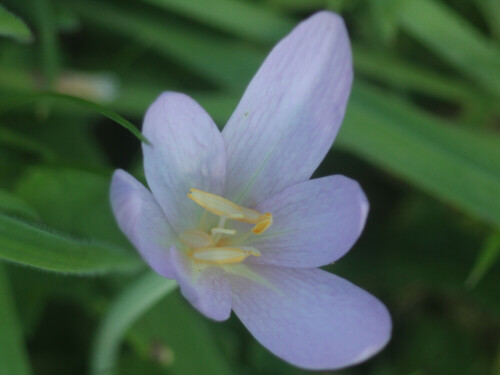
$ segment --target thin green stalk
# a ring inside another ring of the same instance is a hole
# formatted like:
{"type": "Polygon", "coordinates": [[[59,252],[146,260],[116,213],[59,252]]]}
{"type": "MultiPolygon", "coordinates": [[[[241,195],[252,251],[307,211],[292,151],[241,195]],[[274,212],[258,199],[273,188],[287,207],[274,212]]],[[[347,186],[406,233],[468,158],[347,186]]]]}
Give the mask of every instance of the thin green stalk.
{"type": "Polygon", "coordinates": [[[91,366],[90,375],[101,375],[105,374],[110,375],[114,373],[116,369],[120,344],[126,332],[137,319],[157,302],[176,288],[177,284],[174,280],[166,279],[155,273],[151,272],[143,276],[137,280],[129,287],[123,291],[113,303],[107,314],[99,327],[91,355],[91,366]]]}
{"type": "Polygon", "coordinates": [[[59,49],[57,37],[57,32],[51,5],[49,0],[34,0],[33,3],[34,9],[34,13],[37,19],[38,27],[38,31],[40,42],[42,65],[46,81],[46,85],[49,89],[53,87],[57,78],[60,68],[60,62],[59,49]]]}
{"type": "Polygon", "coordinates": [[[10,288],[4,264],[0,261],[0,354],[0,374],[5,375],[29,375],[33,372],[31,372],[21,327],[16,314],[15,309],[14,302],[10,288]]]}
{"type": "Polygon", "coordinates": [[[147,144],[151,144],[132,123],[113,111],[99,104],[74,96],[52,92],[40,92],[36,93],[31,93],[12,96],[0,97],[0,114],[4,112],[20,106],[43,100],[55,100],[68,102],[96,112],[112,120],[125,128],[134,134],[138,139],[147,144]]]}

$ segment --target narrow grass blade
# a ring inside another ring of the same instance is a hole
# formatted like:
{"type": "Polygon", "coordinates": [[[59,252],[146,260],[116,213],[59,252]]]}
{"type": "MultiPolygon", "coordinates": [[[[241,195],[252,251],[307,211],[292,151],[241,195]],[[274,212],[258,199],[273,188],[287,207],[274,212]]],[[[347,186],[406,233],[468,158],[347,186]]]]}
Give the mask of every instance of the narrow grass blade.
{"type": "Polygon", "coordinates": [[[60,56],[57,35],[55,22],[52,8],[51,0],[33,0],[34,14],[36,17],[37,26],[40,39],[41,56],[42,66],[45,78],[45,83],[47,88],[53,88],[55,82],[60,70],[60,56]]]}
{"type": "Polygon", "coordinates": [[[471,288],[474,288],[485,275],[498,260],[500,256],[500,234],[497,233],[490,236],[487,240],[484,246],[481,250],[475,263],[466,281],[466,285],[471,288]]]}
{"type": "Polygon", "coordinates": [[[105,374],[110,375],[117,373],[116,369],[118,357],[119,347],[126,332],[138,318],[157,302],[175,289],[178,285],[174,280],[166,279],[155,273],[149,272],[137,280],[129,287],[121,293],[112,305],[100,326],[95,340],[91,356],[91,368],[90,375],[100,375],[105,374]]]}
{"type": "Polygon", "coordinates": [[[165,17],[158,17],[158,15],[134,11],[125,7],[114,7],[108,4],[88,0],[83,3],[78,2],[73,5],[76,11],[88,22],[90,26],[95,25],[105,30],[110,30],[129,39],[139,41],[165,57],[183,65],[211,81],[216,85],[242,90],[247,84],[266,55],[233,39],[220,37],[209,32],[204,32],[188,27],[173,20],[165,21],[165,17]]]}
{"type": "Polygon", "coordinates": [[[0,349],[0,373],[3,375],[30,375],[31,372],[20,325],[16,313],[14,303],[10,289],[4,263],[0,262],[0,349]]]}
{"type": "Polygon", "coordinates": [[[286,16],[275,11],[263,4],[258,4],[250,2],[234,0],[211,0],[210,6],[206,6],[205,0],[193,0],[189,1],[181,0],[142,0],[142,1],[153,4],[161,8],[178,13],[190,18],[222,30],[237,36],[248,40],[270,44],[275,42],[288,32],[294,26],[294,22],[286,16]]]}
{"type": "Polygon", "coordinates": [[[449,64],[475,80],[491,92],[500,97],[500,49],[496,44],[489,40],[464,19],[443,3],[432,0],[409,0],[404,2],[400,9],[401,27],[449,64]]]}
{"type": "Polygon", "coordinates": [[[475,216],[479,217],[494,226],[500,227],[500,149],[498,136],[491,134],[479,134],[441,121],[423,112],[401,99],[387,93],[358,83],[353,92],[345,121],[339,135],[339,144],[354,152],[374,164],[401,177],[415,186],[475,216]]]}
{"type": "Polygon", "coordinates": [[[112,120],[127,129],[141,141],[149,144],[149,142],[133,124],[118,114],[103,106],[93,102],[77,97],[63,94],[48,92],[27,94],[9,97],[4,97],[0,98],[0,113],[13,108],[42,100],[48,100],[46,99],[68,102],[96,112],[112,120]]]}

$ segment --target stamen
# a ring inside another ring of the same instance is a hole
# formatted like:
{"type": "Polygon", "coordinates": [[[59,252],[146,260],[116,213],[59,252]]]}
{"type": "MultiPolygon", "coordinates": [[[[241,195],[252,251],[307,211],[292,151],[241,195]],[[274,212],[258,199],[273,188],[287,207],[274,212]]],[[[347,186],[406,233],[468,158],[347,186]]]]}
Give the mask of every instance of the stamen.
{"type": "Polygon", "coordinates": [[[208,193],[198,189],[192,188],[189,193],[188,197],[208,211],[219,216],[226,216],[232,219],[240,219],[244,217],[243,211],[239,206],[232,202],[226,199],[214,194],[208,193]]]}
{"type": "Polygon", "coordinates": [[[203,248],[216,245],[215,244],[211,236],[204,232],[197,230],[188,230],[180,234],[179,239],[186,245],[191,248],[203,248]]]}
{"type": "Polygon", "coordinates": [[[249,256],[260,256],[261,254],[259,250],[251,247],[212,247],[208,248],[194,249],[190,254],[195,260],[201,263],[218,265],[223,264],[232,264],[241,262],[249,256]]]}
{"type": "Polygon", "coordinates": [[[212,227],[211,232],[212,235],[217,234],[234,235],[236,234],[236,230],[232,229],[220,228],[213,228],[212,227]]]}
{"type": "MultiPolygon", "coordinates": [[[[272,225],[273,221],[272,214],[267,212],[263,214],[253,209],[240,206],[224,198],[217,195],[202,191],[198,189],[191,188],[188,197],[211,213],[221,216],[218,224],[217,228],[224,230],[224,226],[226,218],[235,220],[256,225],[252,228],[251,233],[259,235],[263,233],[272,225]]],[[[236,234],[232,232],[214,230],[212,234],[214,244],[217,244],[222,234],[228,234],[232,235],[236,234]]]]}
{"type": "Polygon", "coordinates": [[[253,234],[262,234],[271,226],[273,221],[271,213],[267,213],[263,214],[255,210],[244,207],[239,207],[243,210],[244,218],[238,219],[234,219],[239,221],[252,224],[256,224],[252,230],[253,234]]]}
{"type": "Polygon", "coordinates": [[[247,223],[254,224],[258,223],[259,219],[262,214],[259,212],[255,210],[244,207],[239,207],[242,209],[244,216],[243,218],[237,220],[239,221],[247,223]]]}
{"type": "Polygon", "coordinates": [[[257,234],[261,234],[263,233],[272,225],[273,221],[272,214],[270,213],[265,213],[259,217],[259,220],[252,230],[253,233],[257,234]]]}

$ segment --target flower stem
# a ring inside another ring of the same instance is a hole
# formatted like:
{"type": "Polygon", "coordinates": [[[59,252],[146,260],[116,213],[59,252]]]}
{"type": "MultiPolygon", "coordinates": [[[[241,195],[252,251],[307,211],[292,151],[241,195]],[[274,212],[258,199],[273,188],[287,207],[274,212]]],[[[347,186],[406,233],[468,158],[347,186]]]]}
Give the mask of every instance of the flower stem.
{"type": "Polygon", "coordinates": [[[163,297],[173,291],[177,286],[176,281],[164,278],[156,273],[151,272],[144,275],[138,279],[121,293],[113,303],[100,325],[92,349],[90,375],[100,375],[105,374],[110,375],[116,372],[116,366],[120,344],[124,335],[130,326],[145,312],[163,297]]]}

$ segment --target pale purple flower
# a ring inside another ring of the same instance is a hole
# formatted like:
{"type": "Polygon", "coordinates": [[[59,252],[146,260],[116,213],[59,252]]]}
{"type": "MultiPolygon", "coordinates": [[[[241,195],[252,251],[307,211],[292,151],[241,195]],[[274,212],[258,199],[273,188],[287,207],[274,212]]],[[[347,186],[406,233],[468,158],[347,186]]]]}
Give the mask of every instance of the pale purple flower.
{"type": "Polygon", "coordinates": [[[338,260],[352,247],[362,231],[368,211],[368,203],[360,186],[354,180],[338,175],[309,180],[331,146],[343,119],[352,81],[352,63],[349,39],[343,20],[333,13],[319,12],[300,24],[273,49],[249,85],[240,103],[221,133],[207,113],[193,100],[181,93],[165,92],[149,108],[144,120],[143,133],[153,145],[143,144],[145,174],[151,192],[126,172],[119,170],[114,173],[111,189],[112,207],[120,227],[152,269],[164,277],[176,279],[184,296],[201,312],[211,319],[221,321],[227,319],[232,309],[258,341],[277,356],[297,366],[312,369],[334,369],[358,363],[377,353],[389,340],[392,322],[385,306],[370,294],[341,278],[318,268],[338,260]]]}

